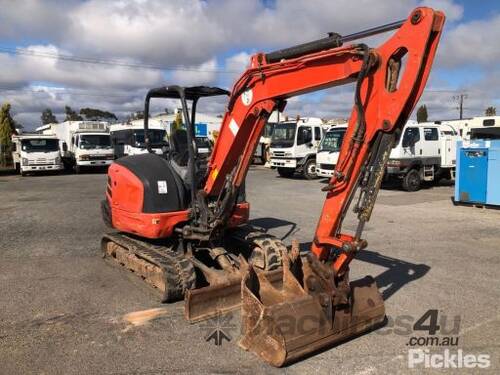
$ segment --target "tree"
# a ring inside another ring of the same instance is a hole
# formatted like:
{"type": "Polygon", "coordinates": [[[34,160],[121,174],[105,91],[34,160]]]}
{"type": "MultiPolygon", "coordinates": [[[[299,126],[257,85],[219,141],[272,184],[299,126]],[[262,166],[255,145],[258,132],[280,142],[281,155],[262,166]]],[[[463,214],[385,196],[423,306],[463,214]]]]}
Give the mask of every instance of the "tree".
{"type": "Polygon", "coordinates": [[[428,114],[427,109],[425,104],[419,107],[417,111],[417,121],[418,123],[427,122],[428,118],[428,114]]]}
{"type": "Polygon", "coordinates": [[[98,109],[92,108],[82,108],[80,111],[80,115],[82,115],[88,120],[117,120],[117,116],[113,113],[107,111],[103,111],[98,109]]]}
{"type": "Polygon", "coordinates": [[[53,114],[51,109],[50,108],[46,108],[42,113],[41,116],[41,120],[43,125],[54,123],[58,123],[56,116],[53,114]]]}
{"type": "Polygon", "coordinates": [[[485,116],[496,116],[496,107],[490,106],[486,108],[485,112],[485,116]]]}
{"type": "Polygon", "coordinates": [[[9,103],[2,104],[0,111],[0,151],[1,149],[0,157],[0,161],[1,165],[7,165],[8,155],[10,155],[11,139],[13,133],[15,133],[15,123],[11,116],[10,111],[11,107],[9,103]]]}
{"type": "Polygon", "coordinates": [[[83,119],[79,114],[70,107],[69,106],[65,106],[65,115],[66,113],[65,121],[82,121],[83,119]]]}

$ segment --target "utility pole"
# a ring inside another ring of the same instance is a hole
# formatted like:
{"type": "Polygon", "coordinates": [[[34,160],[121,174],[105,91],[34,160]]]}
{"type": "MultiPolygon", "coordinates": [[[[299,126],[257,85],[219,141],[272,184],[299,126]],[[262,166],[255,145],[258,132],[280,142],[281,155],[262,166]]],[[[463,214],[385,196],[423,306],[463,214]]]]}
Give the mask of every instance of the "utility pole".
{"type": "Polygon", "coordinates": [[[462,120],[463,118],[463,105],[464,99],[467,99],[467,94],[461,93],[461,94],[454,96],[453,95],[453,100],[456,101],[458,101],[459,105],[457,108],[458,110],[459,108],[459,119],[462,120]]]}

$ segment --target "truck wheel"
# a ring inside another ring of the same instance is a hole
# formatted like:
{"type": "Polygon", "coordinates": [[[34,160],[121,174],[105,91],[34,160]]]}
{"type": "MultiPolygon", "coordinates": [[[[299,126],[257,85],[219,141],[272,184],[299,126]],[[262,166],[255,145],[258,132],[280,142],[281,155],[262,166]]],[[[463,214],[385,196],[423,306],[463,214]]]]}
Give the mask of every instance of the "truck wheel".
{"type": "Polygon", "coordinates": [[[81,167],[79,165],[75,165],[74,169],[76,174],[80,174],[81,172],[81,167]]]}
{"type": "Polygon", "coordinates": [[[402,181],[402,186],[404,190],[411,192],[417,191],[420,189],[421,183],[420,173],[417,169],[412,169],[405,175],[402,181]]]}
{"type": "Polygon", "coordinates": [[[15,163],[15,170],[17,174],[20,174],[21,170],[20,165],[20,163],[15,163]]]}
{"type": "Polygon", "coordinates": [[[277,170],[279,175],[282,177],[290,178],[294,176],[295,170],[291,168],[286,168],[278,167],[277,170]]]}
{"type": "Polygon", "coordinates": [[[313,159],[309,159],[305,164],[303,167],[303,176],[308,180],[316,179],[317,178],[316,167],[316,161],[313,159]]]}

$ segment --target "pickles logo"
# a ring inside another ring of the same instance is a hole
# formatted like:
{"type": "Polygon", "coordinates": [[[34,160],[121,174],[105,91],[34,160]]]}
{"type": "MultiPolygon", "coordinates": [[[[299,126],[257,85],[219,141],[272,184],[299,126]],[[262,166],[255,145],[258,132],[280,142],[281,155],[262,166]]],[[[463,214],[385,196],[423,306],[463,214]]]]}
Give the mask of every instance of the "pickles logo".
{"type": "Polygon", "coordinates": [[[465,353],[460,348],[456,352],[446,349],[441,353],[431,353],[429,349],[410,349],[408,352],[408,368],[416,368],[420,366],[427,368],[439,369],[440,368],[465,368],[467,369],[478,368],[482,369],[490,367],[490,355],[486,354],[477,354],[479,355],[465,353]]]}

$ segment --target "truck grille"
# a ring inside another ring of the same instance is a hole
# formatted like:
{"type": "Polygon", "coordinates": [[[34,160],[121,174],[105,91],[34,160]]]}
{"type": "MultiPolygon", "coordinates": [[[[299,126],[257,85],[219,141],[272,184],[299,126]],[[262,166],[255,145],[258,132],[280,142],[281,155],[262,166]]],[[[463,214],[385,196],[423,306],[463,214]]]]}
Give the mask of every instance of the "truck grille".
{"type": "Polygon", "coordinates": [[[272,156],[280,157],[284,157],[285,156],[285,152],[283,151],[273,151],[273,155],[272,156]]]}
{"type": "Polygon", "coordinates": [[[100,160],[109,160],[113,158],[113,156],[111,155],[90,155],[88,160],[93,160],[91,161],[100,160]]]}
{"type": "Polygon", "coordinates": [[[320,164],[320,169],[329,170],[333,170],[335,169],[335,165],[331,164],[320,164]]]}
{"type": "Polygon", "coordinates": [[[31,159],[28,161],[29,165],[40,165],[55,164],[55,160],[54,159],[38,158],[36,159],[31,159]]]}

